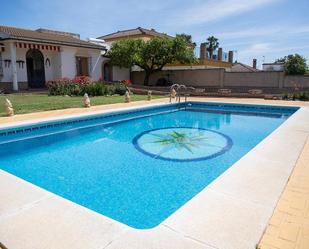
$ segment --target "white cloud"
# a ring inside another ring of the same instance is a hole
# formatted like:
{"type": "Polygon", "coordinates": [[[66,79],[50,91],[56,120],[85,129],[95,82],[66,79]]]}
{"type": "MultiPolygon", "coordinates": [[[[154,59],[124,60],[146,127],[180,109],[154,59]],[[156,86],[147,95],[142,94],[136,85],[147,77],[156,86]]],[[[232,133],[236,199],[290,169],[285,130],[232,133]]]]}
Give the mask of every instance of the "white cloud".
{"type": "Polygon", "coordinates": [[[254,44],[253,44],[247,48],[240,51],[240,54],[244,54],[257,55],[261,55],[263,53],[270,51],[272,48],[272,44],[268,43],[256,43],[254,44]]]}
{"type": "Polygon", "coordinates": [[[309,49],[309,45],[289,46],[283,47],[285,46],[278,46],[278,44],[274,43],[254,43],[256,44],[251,44],[251,45],[244,49],[239,50],[237,59],[242,62],[246,63],[251,64],[253,58],[257,58],[258,60],[258,64],[262,64],[265,59],[265,62],[272,62],[276,59],[280,58],[288,54],[290,54],[299,53],[307,58],[309,58],[309,54],[305,52],[309,49]]]}
{"type": "Polygon", "coordinates": [[[260,7],[274,2],[281,1],[279,0],[249,0],[251,1],[245,0],[224,0],[220,1],[214,0],[209,0],[205,2],[205,1],[195,4],[195,7],[188,8],[182,13],[178,13],[175,19],[178,24],[180,20],[182,23],[187,25],[200,24],[208,22],[215,21],[231,16],[237,15],[260,7]]]}
{"type": "Polygon", "coordinates": [[[269,43],[256,43],[258,44],[254,44],[251,46],[251,50],[259,52],[261,51],[265,51],[271,49],[271,44],[269,43]]]}

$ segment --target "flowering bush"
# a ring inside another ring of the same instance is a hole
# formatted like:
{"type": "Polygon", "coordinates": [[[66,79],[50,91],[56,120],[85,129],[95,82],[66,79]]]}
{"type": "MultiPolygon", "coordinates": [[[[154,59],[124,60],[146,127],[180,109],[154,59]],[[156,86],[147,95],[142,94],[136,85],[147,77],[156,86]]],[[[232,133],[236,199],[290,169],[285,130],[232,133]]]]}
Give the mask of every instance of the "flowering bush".
{"type": "Polygon", "coordinates": [[[72,82],[76,84],[88,84],[92,83],[91,78],[87,76],[76,76],[76,77],[72,79],[72,82]]]}
{"type": "Polygon", "coordinates": [[[132,85],[132,81],[130,80],[122,80],[121,83],[122,83],[126,86],[131,86],[132,85]]]}
{"type": "Polygon", "coordinates": [[[92,81],[89,77],[85,76],[79,76],[72,79],[66,78],[62,78],[48,81],[46,85],[48,89],[50,95],[62,95],[77,96],[81,96],[86,93],[91,96],[99,96],[119,94],[120,95],[124,95],[126,91],[126,86],[121,83],[112,83],[112,84],[101,81],[92,81]]]}
{"type": "Polygon", "coordinates": [[[52,80],[47,82],[46,86],[47,86],[50,95],[69,95],[72,91],[72,87],[73,89],[74,85],[71,79],[67,78],[60,78],[58,79],[52,80]]]}

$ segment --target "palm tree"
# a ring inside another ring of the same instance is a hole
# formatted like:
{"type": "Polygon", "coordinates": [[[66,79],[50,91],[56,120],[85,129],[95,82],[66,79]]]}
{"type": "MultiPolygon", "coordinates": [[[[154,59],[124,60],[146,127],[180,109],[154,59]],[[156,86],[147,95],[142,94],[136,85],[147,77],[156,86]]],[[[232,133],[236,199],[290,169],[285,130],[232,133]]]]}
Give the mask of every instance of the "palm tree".
{"type": "Polygon", "coordinates": [[[207,50],[209,53],[211,59],[212,59],[214,51],[219,47],[219,45],[218,38],[214,37],[215,36],[211,36],[207,38],[207,43],[206,41],[207,46],[207,50]]]}

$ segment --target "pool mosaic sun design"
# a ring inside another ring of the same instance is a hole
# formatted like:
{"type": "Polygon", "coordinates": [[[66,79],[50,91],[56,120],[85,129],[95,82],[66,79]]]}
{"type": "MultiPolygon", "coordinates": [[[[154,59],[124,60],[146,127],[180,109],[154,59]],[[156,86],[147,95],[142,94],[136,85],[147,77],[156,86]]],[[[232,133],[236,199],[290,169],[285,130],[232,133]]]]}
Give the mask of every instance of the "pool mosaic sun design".
{"type": "Polygon", "coordinates": [[[170,128],[165,128],[146,131],[134,138],[133,143],[136,149],[145,154],[154,158],[158,159],[178,161],[187,161],[204,160],[212,158],[222,154],[231,148],[232,144],[232,140],[227,136],[216,131],[196,128],[178,127],[172,127],[170,128]]]}
{"type": "Polygon", "coordinates": [[[167,149],[171,149],[175,148],[181,151],[182,150],[186,150],[193,154],[194,152],[194,147],[199,147],[203,145],[213,146],[217,147],[214,145],[205,142],[209,140],[204,134],[200,132],[195,132],[198,134],[190,134],[183,132],[172,131],[172,132],[160,135],[161,134],[152,134],[152,136],[157,137],[157,140],[152,143],[158,143],[167,149]]]}

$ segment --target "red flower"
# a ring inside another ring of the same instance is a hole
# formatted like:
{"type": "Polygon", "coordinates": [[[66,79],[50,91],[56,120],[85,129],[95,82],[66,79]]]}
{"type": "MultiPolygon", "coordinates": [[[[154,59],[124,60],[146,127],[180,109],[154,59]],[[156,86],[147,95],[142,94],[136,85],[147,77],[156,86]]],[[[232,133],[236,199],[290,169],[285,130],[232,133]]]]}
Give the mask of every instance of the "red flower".
{"type": "Polygon", "coordinates": [[[85,76],[76,76],[72,81],[74,82],[72,83],[81,84],[87,84],[92,83],[91,79],[89,78],[91,77],[85,76]]]}
{"type": "Polygon", "coordinates": [[[132,84],[131,80],[122,80],[121,83],[122,83],[127,86],[133,85],[132,84]]]}

